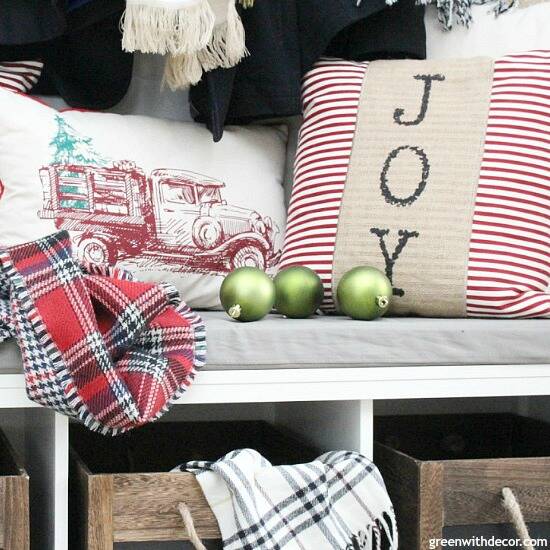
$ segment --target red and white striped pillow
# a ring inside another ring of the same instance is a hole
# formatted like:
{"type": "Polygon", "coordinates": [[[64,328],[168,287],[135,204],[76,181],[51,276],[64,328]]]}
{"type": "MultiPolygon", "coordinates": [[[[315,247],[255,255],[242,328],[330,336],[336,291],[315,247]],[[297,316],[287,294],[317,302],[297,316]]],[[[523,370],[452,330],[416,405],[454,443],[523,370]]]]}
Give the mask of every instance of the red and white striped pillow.
{"type": "Polygon", "coordinates": [[[12,91],[24,93],[29,92],[36,83],[42,72],[43,63],[39,61],[15,61],[13,62],[0,62],[0,87],[6,88],[12,91]]]}
{"type": "MultiPolygon", "coordinates": [[[[20,61],[16,62],[4,62],[0,63],[0,88],[5,88],[17,92],[25,93],[29,92],[36,83],[42,72],[43,63],[38,61],[20,61]]],[[[0,179],[0,197],[1,199],[4,191],[4,185],[0,179]]]]}
{"type": "MultiPolygon", "coordinates": [[[[466,315],[474,317],[550,317],[550,295],[547,290],[550,279],[550,51],[538,51],[506,56],[495,61],[485,142],[473,218],[467,274],[466,315]]],[[[316,271],[323,280],[325,291],[324,310],[334,310],[332,273],[339,214],[346,181],[356,126],[359,101],[368,63],[323,59],[305,76],[303,87],[304,124],[301,129],[295,168],[294,186],[289,207],[286,238],[280,268],[303,264],[316,271]]]]}

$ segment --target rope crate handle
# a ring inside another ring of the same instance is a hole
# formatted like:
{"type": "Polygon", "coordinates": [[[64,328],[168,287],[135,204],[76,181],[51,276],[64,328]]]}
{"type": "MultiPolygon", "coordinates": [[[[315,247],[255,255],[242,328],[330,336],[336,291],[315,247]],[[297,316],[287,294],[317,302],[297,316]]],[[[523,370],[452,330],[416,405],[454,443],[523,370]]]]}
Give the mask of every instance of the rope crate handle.
{"type": "Polygon", "coordinates": [[[189,507],[185,503],[181,502],[178,505],[178,510],[180,514],[189,538],[189,542],[194,546],[195,550],[208,550],[203,544],[197,533],[195,528],[193,519],[189,507]]]}
{"type": "Polygon", "coordinates": [[[506,511],[518,535],[522,540],[522,548],[525,550],[532,550],[534,547],[519,503],[512,489],[508,487],[504,487],[502,490],[502,505],[506,511]]]}

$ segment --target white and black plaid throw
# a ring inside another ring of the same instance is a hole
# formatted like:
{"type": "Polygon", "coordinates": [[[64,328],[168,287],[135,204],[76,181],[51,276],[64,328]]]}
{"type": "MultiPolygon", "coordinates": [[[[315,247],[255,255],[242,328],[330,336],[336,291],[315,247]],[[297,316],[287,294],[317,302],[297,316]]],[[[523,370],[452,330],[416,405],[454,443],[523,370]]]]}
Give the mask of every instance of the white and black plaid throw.
{"type": "Polygon", "coordinates": [[[398,539],[394,511],[382,478],[376,466],[365,457],[355,452],[337,451],[324,454],[311,463],[288,466],[273,466],[255,450],[245,449],[231,452],[216,462],[190,462],[175,469],[194,473],[218,521],[225,550],[377,550],[381,549],[398,550],[398,539]]]}

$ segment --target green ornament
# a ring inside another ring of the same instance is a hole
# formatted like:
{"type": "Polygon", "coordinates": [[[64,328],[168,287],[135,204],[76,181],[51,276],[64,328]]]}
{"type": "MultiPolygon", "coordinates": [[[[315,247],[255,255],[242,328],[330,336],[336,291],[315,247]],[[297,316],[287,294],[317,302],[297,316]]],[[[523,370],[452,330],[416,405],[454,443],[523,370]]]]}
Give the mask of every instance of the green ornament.
{"type": "Polygon", "coordinates": [[[275,309],[284,316],[291,318],[306,318],[312,315],[320,306],[323,299],[324,292],[322,283],[318,275],[312,270],[306,267],[298,266],[287,268],[278,273],[274,280],[276,294],[275,309]]]}
{"type": "Polygon", "coordinates": [[[273,282],[262,270],[252,267],[243,267],[235,270],[224,279],[220,289],[220,299],[223,307],[230,317],[242,322],[257,321],[269,313],[273,307],[275,299],[275,290],[273,282]]]}
{"type": "Polygon", "coordinates": [[[345,314],[355,319],[364,320],[373,320],[385,314],[389,307],[392,295],[392,284],[383,272],[373,267],[356,267],[345,273],[338,285],[337,292],[337,299],[340,310],[345,314]]]}

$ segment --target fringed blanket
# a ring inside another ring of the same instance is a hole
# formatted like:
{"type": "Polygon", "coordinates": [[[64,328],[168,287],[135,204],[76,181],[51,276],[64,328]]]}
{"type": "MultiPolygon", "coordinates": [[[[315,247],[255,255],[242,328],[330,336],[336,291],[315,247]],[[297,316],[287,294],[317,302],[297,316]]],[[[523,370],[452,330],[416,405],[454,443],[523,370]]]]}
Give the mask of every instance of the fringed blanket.
{"type": "MultiPolygon", "coordinates": [[[[455,24],[462,25],[469,27],[473,22],[472,11],[472,7],[478,5],[486,5],[488,10],[492,11],[497,16],[508,11],[516,6],[519,0],[418,0],[419,5],[427,5],[432,4],[436,6],[438,10],[438,17],[443,26],[447,30],[451,30],[455,24]]],[[[392,4],[398,0],[387,0],[387,3],[392,4]]]]}
{"type": "MultiPolygon", "coordinates": [[[[126,0],[126,9],[121,24],[123,33],[122,46],[125,51],[164,54],[168,55],[165,67],[164,80],[173,90],[194,85],[201,80],[203,72],[215,69],[232,67],[248,54],[245,44],[245,35],[243,25],[236,8],[236,0],[146,0],[126,0]]],[[[253,0],[237,0],[244,7],[251,7],[253,0]]]]}
{"type": "Polygon", "coordinates": [[[255,450],[245,449],[231,452],[216,462],[189,462],[174,470],[194,472],[219,525],[225,550],[265,550],[269,549],[300,550],[398,550],[398,538],[394,510],[383,480],[376,466],[365,457],[355,452],[337,451],[326,453],[311,463],[285,466],[273,466],[255,450]]]}
{"type": "MultiPolygon", "coordinates": [[[[496,16],[506,12],[515,7],[520,3],[540,0],[416,0],[417,5],[428,5],[432,4],[437,7],[439,20],[446,30],[451,30],[455,23],[460,25],[469,26],[473,22],[472,13],[472,7],[478,5],[487,5],[489,10],[493,11],[496,16]]],[[[386,0],[386,4],[393,5],[400,0],[386,0]]],[[[357,0],[358,7],[365,0],[357,0]]]]}
{"type": "Polygon", "coordinates": [[[128,273],[118,269],[79,265],[72,257],[69,233],[61,232],[37,241],[0,250],[0,340],[15,336],[21,350],[28,396],[31,400],[79,420],[91,429],[113,435],[158,419],[191,383],[196,370],[205,363],[205,329],[200,318],[181,301],[176,290],[171,285],[134,282],[128,273]]]}

